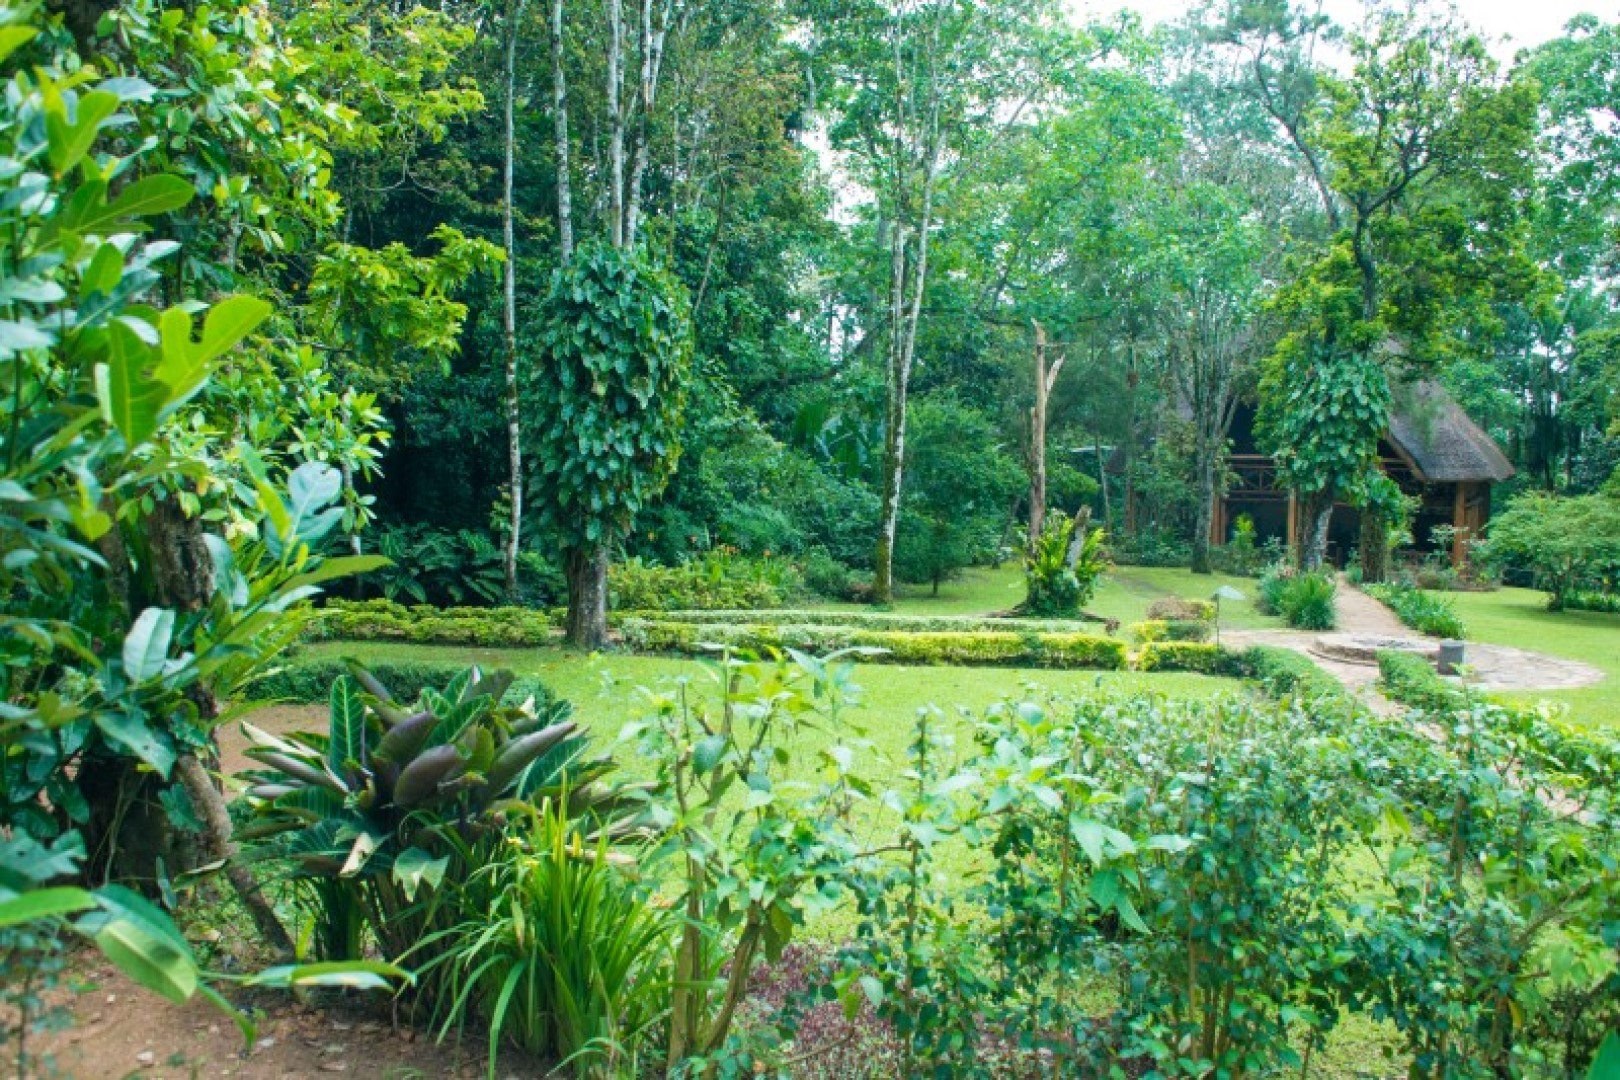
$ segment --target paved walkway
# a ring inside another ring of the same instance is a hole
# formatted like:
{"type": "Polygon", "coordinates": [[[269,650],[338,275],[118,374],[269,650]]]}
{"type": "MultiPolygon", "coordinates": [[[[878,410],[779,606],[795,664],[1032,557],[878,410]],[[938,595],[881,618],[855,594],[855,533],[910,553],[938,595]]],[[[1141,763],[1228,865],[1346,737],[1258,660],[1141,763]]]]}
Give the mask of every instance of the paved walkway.
{"type": "MultiPolygon", "coordinates": [[[[1569,690],[1598,684],[1606,677],[1603,671],[1586,664],[1524,649],[1469,642],[1464,646],[1470,685],[1489,691],[1569,690]]],[[[1378,668],[1374,665],[1361,664],[1320,656],[1311,649],[1320,633],[1295,630],[1253,630],[1223,632],[1222,639],[1236,649],[1261,644],[1291,649],[1304,654],[1364,700],[1375,711],[1386,716],[1399,709],[1377,691],[1378,668]]],[[[1415,639],[1421,636],[1403,625],[1386,606],[1341,579],[1336,599],[1337,633],[1415,639]]]]}

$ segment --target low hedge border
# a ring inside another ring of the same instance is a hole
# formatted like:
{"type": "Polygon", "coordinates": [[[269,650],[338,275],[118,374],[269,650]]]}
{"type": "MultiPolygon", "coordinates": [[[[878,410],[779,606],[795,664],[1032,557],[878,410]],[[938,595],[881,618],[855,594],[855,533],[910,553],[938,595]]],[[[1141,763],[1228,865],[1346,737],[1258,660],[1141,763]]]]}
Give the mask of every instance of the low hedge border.
{"type": "MultiPolygon", "coordinates": [[[[301,656],[294,654],[281,666],[249,684],[242,695],[246,700],[295,704],[323,703],[329,700],[333,684],[350,670],[344,658],[331,656],[301,656]]],[[[406,661],[395,662],[374,661],[365,664],[366,669],[378,679],[399,702],[414,703],[425,688],[441,688],[470,665],[453,663],[406,661]]],[[[505,696],[519,702],[531,696],[541,711],[554,707],[559,700],[545,684],[532,677],[518,677],[505,696]]]]}
{"type": "Polygon", "coordinates": [[[1468,699],[1468,692],[1460,686],[1446,681],[1425,658],[1412,653],[1393,650],[1382,650],[1377,655],[1380,672],[1380,687],[1390,699],[1411,707],[1433,712],[1448,711],[1465,705],[1468,699]]]}
{"type": "Polygon", "coordinates": [[[624,611],[610,614],[610,622],[617,625],[635,621],[656,621],[706,625],[786,626],[854,628],[895,632],[943,632],[1082,633],[1093,634],[1110,620],[1075,620],[985,617],[981,616],[920,616],[871,611],[867,612],[779,609],[755,610],[735,609],[696,611],[624,611]]]}
{"type": "Polygon", "coordinates": [[[544,611],[521,607],[463,607],[439,608],[426,605],[407,606],[388,600],[351,601],[331,600],[320,611],[307,636],[311,640],[375,640],[430,644],[452,644],[492,647],[542,646],[552,643],[557,635],[557,622],[544,611]]]}
{"type": "Polygon", "coordinates": [[[1393,611],[1403,624],[1426,635],[1460,640],[1466,638],[1466,627],[1450,598],[1411,586],[1393,583],[1363,585],[1363,591],[1393,611]]]}
{"type": "Polygon", "coordinates": [[[1194,641],[1155,641],[1144,645],[1135,656],[1135,669],[1142,672],[1167,671],[1191,672],[1215,676],[1241,678],[1249,675],[1243,660],[1243,655],[1214,644],[1194,641]]]}
{"type": "Polygon", "coordinates": [[[800,625],[721,625],[668,620],[625,619],[620,625],[626,644],[637,650],[699,655],[707,644],[754,650],[773,648],[823,653],[848,648],[872,648],[886,650],[869,661],[896,664],[976,666],[985,665],[1124,670],[1128,665],[1128,652],[1123,641],[1084,633],[918,631],[899,632],[864,629],[850,626],[800,625]]]}
{"type": "Polygon", "coordinates": [[[1245,676],[1255,682],[1261,691],[1273,698],[1291,697],[1303,701],[1327,702],[1350,710],[1359,706],[1357,699],[1333,676],[1321,668],[1302,653],[1281,647],[1256,645],[1238,654],[1238,662],[1245,676]]]}

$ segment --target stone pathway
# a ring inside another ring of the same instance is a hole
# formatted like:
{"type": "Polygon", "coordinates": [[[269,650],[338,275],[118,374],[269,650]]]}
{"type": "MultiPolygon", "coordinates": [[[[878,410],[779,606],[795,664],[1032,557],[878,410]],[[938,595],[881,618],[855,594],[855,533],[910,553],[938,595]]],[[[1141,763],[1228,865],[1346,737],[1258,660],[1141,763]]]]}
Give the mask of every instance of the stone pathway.
{"type": "MultiPolygon", "coordinates": [[[[1604,671],[1587,664],[1515,647],[1469,642],[1464,646],[1470,684],[1486,691],[1551,691],[1575,689],[1599,684],[1606,677],[1604,671]]],[[[1254,630],[1223,632],[1222,641],[1236,648],[1264,645],[1286,648],[1302,653],[1339,680],[1380,715],[1391,715],[1400,709],[1377,691],[1378,667],[1327,657],[1312,650],[1319,633],[1294,630],[1254,630]]],[[[1412,639],[1420,636],[1400,622],[1383,604],[1341,580],[1336,602],[1338,625],[1335,633],[1412,639]]]]}

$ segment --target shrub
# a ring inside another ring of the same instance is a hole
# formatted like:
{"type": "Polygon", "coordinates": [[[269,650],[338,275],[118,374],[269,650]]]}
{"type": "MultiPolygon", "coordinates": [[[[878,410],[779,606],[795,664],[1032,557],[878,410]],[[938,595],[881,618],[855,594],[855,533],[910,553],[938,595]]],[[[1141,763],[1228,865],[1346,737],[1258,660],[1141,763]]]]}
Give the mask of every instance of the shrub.
{"type": "Polygon", "coordinates": [[[419,948],[433,959],[423,973],[445,987],[433,1004],[441,1040],[475,1015],[489,1026],[490,1068],[494,1072],[498,1048],[507,1043],[535,1057],[566,1061],[572,1076],[634,1076],[667,1014],[670,991],[669,944],[678,930],[674,911],[653,904],[646,888],[624,873],[620,863],[632,864],[643,852],[610,852],[605,835],[590,841],[559,799],[528,814],[508,845],[475,849],[473,857],[485,860],[452,885],[440,902],[465,915],[465,920],[427,937],[419,948]]]}
{"type": "Polygon", "coordinates": [[[1538,586],[1549,593],[1549,608],[1561,611],[1568,596],[1588,582],[1620,571],[1620,499],[1601,494],[1566,497],[1536,492],[1521,495],[1490,522],[1487,542],[1480,547],[1480,554],[1491,566],[1529,569],[1534,573],[1538,586]]]}
{"type": "Polygon", "coordinates": [[[722,551],[709,551],[702,558],[671,567],[650,565],[634,558],[612,565],[609,578],[611,605],[615,610],[750,609],[779,607],[804,592],[804,582],[792,564],[780,558],[749,558],[722,551]]]}
{"type": "Polygon", "coordinates": [[[1214,601],[1200,600],[1188,600],[1172,597],[1157,599],[1148,607],[1147,616],[1149,620],[1214,622],[1216,613],[1214,601]]]}
{"type": "Polygon", "coordinates": [[[1168,530],[1141,530],[1136,536],[1114,535],[1108,541],[1107,554],[1110,561],[1123,565],[1150,567],[1185,567],[1191,562],[1191,544],[1168,530]]]}
{"type": "Polygon", "coordinates": [[[1283,597],[1297,571],[1291,564],[1284,561],[1275,561],[1266,567],[1259,577],[1255,605],[1262,614],[1277,616],[1282,614],[1281,605],[1283,597]]]}
{"type": "Polygon", "coordinates": [[[1564,600],[1564,610],[1604,613],[1620,613],[1620,592],[1605,590],[1576,589],[1567,593],[1564,600]]]}
{"type": "Polygon", "coordinates": [[[1268,555],[1259,547],[1253,519],[1249,514],[1240,514],[1234,521],[1232,536],[1226,544],[1215,549],[1211,553],[1215,567],[1227,573],[1245,576],[1255,576],[1265,564],[1268,555]]]}
{"type": "MultiPolygon", "coordinates": [[[[471,529],[449,530],[418,524],[386,526],[380,533],[378,549],[391,563],[366,575],[364,581],[389,600],[441,606],[458,605],[497,605],[506,599],[503,549],[499,539],[471,529]]],[[[566,587],[559,571],[535,552],[523,552],[519,564],[519,594],[525,603],[537,605],[565,599],[566,587]]]]}
{"type": "Polygon", "coordinates": [[[1145,621],[1133,624],[1129,627],[1129,633],[1132,639],[1139,644],[1145,645],[1167,639],[1169,635],[1168,623],[1161,619],[1150,619],[1145,621]]]}
{"type": "Polygon", "coordinates": [[[1427,635],[1461,640],[1466,636],[1466,629],[1452,602],[1447,598],[1396,582],[1379,585],[1369,585],[1363,590],[1393,610],[1402,623],[1427,635]]]}
{"type": "Polygon", "coordinates": [[[1190,641],[1170,641],[1147,644],[1138,654],[1135,667],[1140,671],[1188,671],[1211,675],[1231,676],[1244,674],[1240,657],[1217,645],[1190,641]]]}
{"type": "Polygon", "coordinates": [[[553,641],[555,622],[544,612],[524,607],[462,607],[440,608],[423,605],[408,607],[386,600],[351,602],[333,600],[323,608],[308,635],[315,640],[379,640],[488,647],[523,647],[544,645],[553,641]]]}
{"type": "Polygon", "coordinates": [[[1337,618],[1335,604],[1337,587],[1334,578],[1325,572],[1292,574],[1281,585],[1276,602],[1276,610],[1290,626],[1303,630],[1322,631],[1334,629],[1337,618]]]}
{"type": "Polygon", "coordinates": [[[1054,513],[1047,518],[1040,537],[1026,560],[1025,572],[1027,591],[1024,609],[1035,616],[1074,617],[1088,603],[1107,564],[1104,548],[1104,530],[1089,528],[1089,517],[1071,519],[1060,513],[1054,513]],[[1084,529],[1084,535],[1076,537],[1076,529],[1084,529]]]}
{"type": "Polygon", "coordinates": [[[872,585],[871,572],[855,570],[840,562],[823,548],[816,548],[807,553],[801,561],[801,571],[805,587],[812,594],[829,599],[850,602],[864,602],[870,598],[872,585]]]}
{"type": "Polygon", "coordinates": [[[1213,636],[1214,628],[1213,623],[1202,620],[1172,620],[1166,623],[1166,634],[1169,640],[1181,642],[1204,642],[1213,636]]]}

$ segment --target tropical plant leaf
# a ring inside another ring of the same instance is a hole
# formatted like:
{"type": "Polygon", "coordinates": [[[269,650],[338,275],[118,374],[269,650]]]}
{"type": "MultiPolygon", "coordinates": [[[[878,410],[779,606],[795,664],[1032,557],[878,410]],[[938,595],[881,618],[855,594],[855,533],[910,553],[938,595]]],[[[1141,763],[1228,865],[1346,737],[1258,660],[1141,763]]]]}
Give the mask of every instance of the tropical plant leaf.
{"type": "Polygon", "coordinates": [[[347,674],[334,681],[330,698],[330,728],[327,761],[332,773],[342,776],[365,764],[367,727],[365,706],[359,684],[347,674]]]}
{"type": "Polygon", "coordinates": [[[0,900],[0,928],[81,912],[95,906],[95,898],[86,890],[70,887],[57,887],[31,890],[7,899],[0,900]]]}

